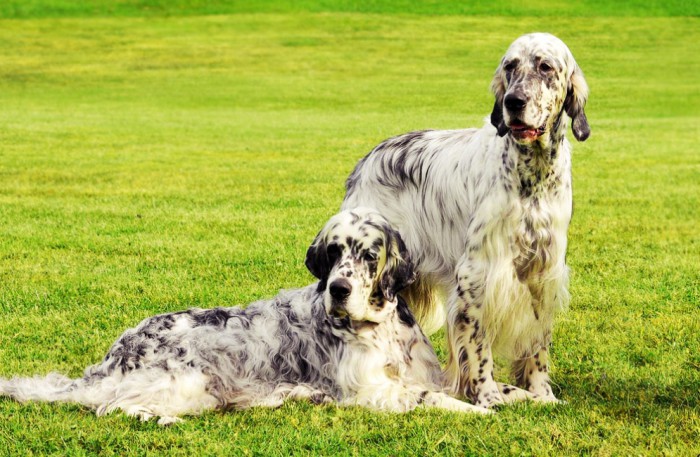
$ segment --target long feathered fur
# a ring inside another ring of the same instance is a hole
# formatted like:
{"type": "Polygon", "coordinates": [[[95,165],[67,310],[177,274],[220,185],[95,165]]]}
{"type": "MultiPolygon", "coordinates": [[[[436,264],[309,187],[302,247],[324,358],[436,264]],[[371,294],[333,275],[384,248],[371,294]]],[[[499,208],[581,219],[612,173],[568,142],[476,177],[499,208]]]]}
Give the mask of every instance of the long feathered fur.
{"type": "Polygon", "coordinates": [[[482,128],[446,131],[417,131],[386,140],[360,161],[347,180],[343,208],[365,205],[377,208],[400,233],[416,265],[419,279],[403,292],[428,335],[446,321],[450,354],[446,374],[451,392],[468,397],[481,406],[490,406],[517,397],[556,401],[549,385],[547,351],[550,343],[554,314],[568,305],[568,270],[565,260],[568,227],[572,212],[571,147],[565,135],[567,122],[571,118],[574,137],[583,142],[591,132],[583,109],[589,93],[582,73],[565,44],[549,34],[531,34],[518,38],[509,48],[498,67],[491,86],[496,100],[490,118],[482,128]],[[493,354],[500,354],[513,361],[513,374],[521,389],[507,389],[506,395],[493,379],[493,354]],[[446,311],[438,305],[440,297],[446,297],[446,311]]]}
{"type": "Polygon", "coordinates": [[[0,394],[21,401],[54,401],[79,403],[93,409],[100,415],[119,410],[145,420],[156,416],[163,425],[178,421],[180,415],[195,414],[212,409],[243,409],[255,406],[277,407],[288,398],[362,406],[389,411],[408,411],[420,405],[437,407],[458,411],[487,411],[451,398],[442,392],[441,372],[435,353],[413,318],[406,304],[395,294],[413,279],[412,264],[400,238],[379,214],[366,209],[341,212],[330,220],[309,250],[306,262],[321,281],[304,288],[281,292],[275,299],[258,301],[245,308],[194,309],[151,317],[123,333],[110,349],[102,362],[86,369],[83,378],[73,379],[53,373],[43,377],[0,379],[0,394]],[[351,284],[344,297],[331,296],[330,286],[341,279],[351,284]],[[328,243],[334,243],[333,257],[328,256],[328,243]]]}

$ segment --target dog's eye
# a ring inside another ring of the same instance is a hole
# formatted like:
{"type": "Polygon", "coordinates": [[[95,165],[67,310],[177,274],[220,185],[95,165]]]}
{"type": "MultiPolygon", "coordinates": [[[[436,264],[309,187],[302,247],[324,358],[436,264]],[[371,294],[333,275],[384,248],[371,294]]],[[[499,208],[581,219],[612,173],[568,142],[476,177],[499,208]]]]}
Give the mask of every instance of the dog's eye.
{"type": "Polygon", "coordinates": [[[548,73],[552,71],[553,69],[554,68],[550,65],[544,62],[543,62],[539,64],[539,69],[544,73],[548,73]]]}
{"type": "Polygon", "coordinates": [[[506,63],[503,68],[505,69],[505,71],[509,72],[513,71],[516,67],[517,62],[513,61],[509,61],[511,62],[506,63]]]}
{"type": "Polygon", "coordinates": [[[368,252],[364,254],[364,260],[368,262],[376,262],[378,259],[378,255],[373,252],[368,252]]]}
{"type": "Polygon", "coordinates": [[[339,245],[337,244],[329,244],[327,248],[327,254],[328,258],[333,260],[338,258],[341,254],[341,249],[339,245]]]}

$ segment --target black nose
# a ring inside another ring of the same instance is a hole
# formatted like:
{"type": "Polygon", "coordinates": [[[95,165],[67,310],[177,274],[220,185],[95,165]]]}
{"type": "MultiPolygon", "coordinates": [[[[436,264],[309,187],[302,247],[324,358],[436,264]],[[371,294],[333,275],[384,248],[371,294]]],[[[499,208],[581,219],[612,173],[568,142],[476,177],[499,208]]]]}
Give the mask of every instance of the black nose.
{"type": "Polygon", "coordinates": [[[509,94],[505,96],[504,103],[506,108],[511,111],[520,111],[524,107],[526,103],[526,99],[524,93],[514,92],[509,94]]]}
{"type": "Polygon", "coordinates": [[[347,280],[343,279],[339,279],[332,282],[329,287],[329,291],[331,296],[336,299],[343,299],[350,295],[352,289],[350,284],[347,280]]]}

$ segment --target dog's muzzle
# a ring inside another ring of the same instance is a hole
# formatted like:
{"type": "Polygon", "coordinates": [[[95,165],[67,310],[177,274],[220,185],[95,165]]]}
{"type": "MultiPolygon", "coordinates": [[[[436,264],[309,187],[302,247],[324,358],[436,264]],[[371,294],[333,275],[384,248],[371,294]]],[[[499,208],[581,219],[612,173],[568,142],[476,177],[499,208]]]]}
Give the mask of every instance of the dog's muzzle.
{"type": "Polygon", "coordinates": [[[523,91],[515,90],[506,95],[504,99],[504,106],[511,116],[511,121],[507,126],[511,134],[516,140],[523,141],[533,141],[543,134],[544,130],[544,126],[539,127],[533,127],[522,122],[518,119],[518,115],[523,111],[527,104],[527,97],[523,91]]]}
{"type": "Polygon", "coordinates": [[[543,125],[537,128],[532,127],[516,121],[511,123],[508,127],[512,136],[517,140],[524,141],[533,141],[540,137],[545,131],[546,127],[543,125]]]}

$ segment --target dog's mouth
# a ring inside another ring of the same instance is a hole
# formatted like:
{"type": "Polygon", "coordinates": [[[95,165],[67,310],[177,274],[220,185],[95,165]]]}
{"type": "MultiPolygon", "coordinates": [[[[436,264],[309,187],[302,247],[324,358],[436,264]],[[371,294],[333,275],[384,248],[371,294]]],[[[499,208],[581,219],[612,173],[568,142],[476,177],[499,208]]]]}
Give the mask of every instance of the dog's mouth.
{"type": "Polygon", "coordinates": [[[534,141],[538,138],[543,134],[545,130],[545,126],[543,125],[537,128],[532,127],[520,122],[512,122],[509,127],[511,134],[516,140],[525,141],[534,141]]]}
{"type": "Polygon", "coordinates": [[[362,319],[357,319],[347,312],[345,308],[341,306],[333,306],[328,313],[334,326],[338,328],[343,328],[351,331],[354,333],[361,332],[362,330],[369,329],[376,327],[377,323],[370,320],[362,319]]]}
{"type": "Polygon", "coordinates": [[[337,302],[332,304],[330,309],[328,313],[330,317],[338,321],[349,323],[354,322],[358,322],[356,318],[348,312],[344,302],[337,302]]]}
{"type": "Polygon", "coordinates": [[[340,319],[341,319],[345,318],[350,316],[348,314],[344,307],[337,306],[333,306],[331,309],[329,314],[333,317],[340,319]]]}
{"type": "Polygon", "coordinates": [[[375,322],[364,320],[353,320],[349,314],[340,312],[342,313],[332,313],[330,314],[332,326],[338,329],[343,329],[352,333],[357,334],[369,329],[374,329],[378,324],[375,322]]]}

